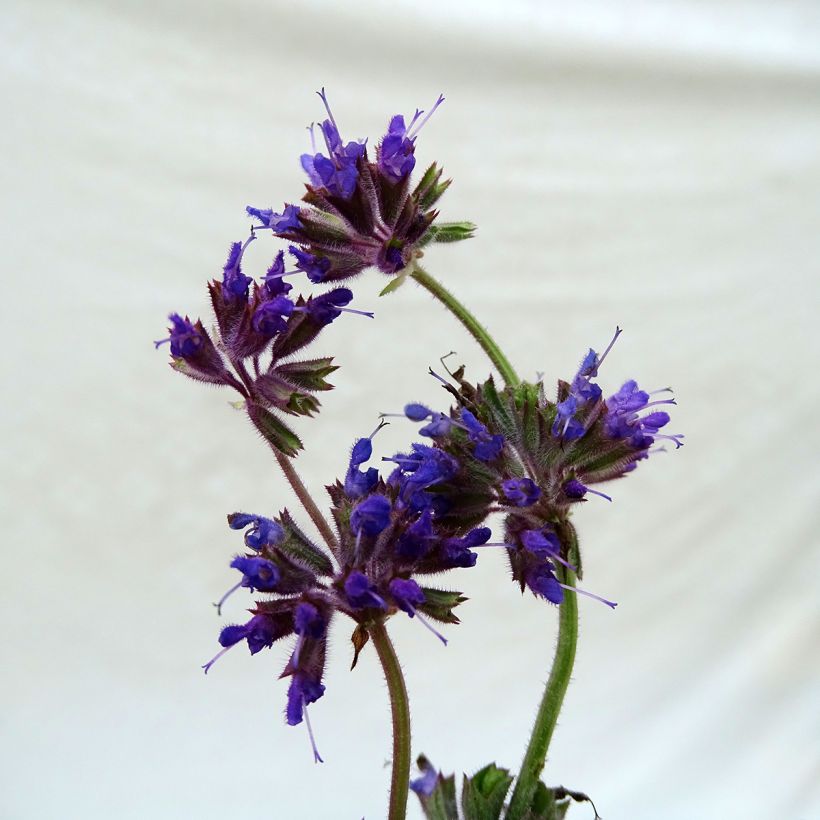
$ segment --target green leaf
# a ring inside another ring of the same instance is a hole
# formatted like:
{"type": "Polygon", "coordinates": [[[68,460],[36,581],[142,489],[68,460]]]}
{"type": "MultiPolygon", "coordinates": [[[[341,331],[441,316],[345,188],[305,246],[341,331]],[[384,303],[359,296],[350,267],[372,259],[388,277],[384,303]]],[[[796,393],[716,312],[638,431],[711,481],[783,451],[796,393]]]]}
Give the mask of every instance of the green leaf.
{"type": "Polygon", "coordinates": [[[504,806],[505,798],[513,779],[508,770],[497,767],[493,762],[480,770],[471,778],[464,777],[461,802],[465,820],[498,820],[504,806]]]}
{"type": "Polygon", "coordinates": [[[249,417],[262,435],[274,449],[289,457],[294,457],[303,446],[298,436],[274,414],[256,404],[249,404],[248,409],[249,417]]]}

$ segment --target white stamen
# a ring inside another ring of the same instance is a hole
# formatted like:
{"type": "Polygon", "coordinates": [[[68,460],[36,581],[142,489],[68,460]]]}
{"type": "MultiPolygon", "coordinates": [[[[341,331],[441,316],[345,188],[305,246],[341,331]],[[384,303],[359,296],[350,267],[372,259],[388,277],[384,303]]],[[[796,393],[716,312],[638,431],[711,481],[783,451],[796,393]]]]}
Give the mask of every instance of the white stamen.
{"type": "Polygon", "coordinates": [[[217,614],[221,617],[221,608],[227,598],[231,595],[242,586],[245,577],[232,587],[221,597],[219,601],[213,604],[217,609],[217,614]]]}
{"type": "Polygon", "coordinates": [[[415,617],[424,626],[443,642],[442,643],[446,646],[448,642],[446,638],[440,633],[420,614],[416,610],[415,617]]]}
{"type": "Polygon", "coordinates": [[[308,732],[314,757],[314,763],[322,763],[324,762],[318,751],[308,713],[307,704],[303,695],[302,703],[303,705],[303,711],[305,722],[308,732]]]}
{"type": "Polygon", "coordinates": [[[613,609],[617,606],[617,603],[608,600],[585,590],[572,586],[560,583],[559,584],[562,588],[575,593],[584,595],[605,604],[613,609]]]}
{"type": "Polygon", "coordinates": [[[338,134],[338,127],[329,105],[325,91],[323,86],[320,92],[316,92],[317,94],[322,100],[328,114],[330,120],[338,134]]]}
{"type": "Polygon", "coordinates": [[[225,647],[221,650],[209,661],[201,667],[204,671],[206,675],[207,674],[211,666],[220,658],[230,649],[237,644],[232,644],[231,646],[225,647]]]}
{"type": "Polygon", "coordinates": [[[413,140],[436,110],[445,99],[443,94],[441,94],[433,106],[423,119],[416,125],[412,132],[408,129],[407,138],[413,140]]]}
{"type": "Polygon", "coordinates": [[[594,376],[598,374],[598,370],[609,353],[620,335],[623,331],[620,327],[616,326],[616,330],[614,335],[608,346],[602,355],[596,361],[594,376]]]}

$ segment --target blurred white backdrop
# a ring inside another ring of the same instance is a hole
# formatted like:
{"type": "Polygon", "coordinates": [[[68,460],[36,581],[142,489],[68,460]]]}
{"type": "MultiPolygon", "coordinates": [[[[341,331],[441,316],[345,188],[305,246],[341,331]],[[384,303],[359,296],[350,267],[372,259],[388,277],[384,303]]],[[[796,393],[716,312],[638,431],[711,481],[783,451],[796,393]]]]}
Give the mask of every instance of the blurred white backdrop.
{"type": "MultiPolygon", "coordinates": [[[[232,582],[227,563],[238,545],[223,516],[236,509],[271,512],[294,501],[265,449],[222,394],[177,377],[153,348],[169,310],[207,314],[205,280],[219,272],[229,243],[246,235],[245,204],[276,205],[299,196],[306,124],[322,115],[314,90],[326,85],[345,137],[379,136],[389,116],[448,97],[419,140],[419,162],[440,161],[455,181],[442,203],[443,219],[472,219],[481,227],[474,241],[432,249],[427,266],[483,317],[523,374],[571,375],[586,347],[605,344],[616,322],[626,329],[601,377],[613,390],[627,377],[678,391],[673,427],[688,436],[685,449],[651,461],[613,489],[614,505],[588,503],[578,515],[589,587],[621,602],[615,613],[584,600],[578,662],[544,777],[591,793],[606,820],[820,817],[817,399],[820,145],[820,40],[815,2],[506,3],[25,2],[10,0],[1,11],[3,251],[3,557],[0,605],[4,625],[0,815],[10,818],[378,818],[384,816],[389,746],[386,693],[371,650],[350,674],[349,627],[336,623],[325,696],[311,711],[326,765],[313,767],[304,730],[283,725],[285,647],[252,658],[237,649],[205,678],[198,667],[213,653],[220,623],[209,604],[232,582]]],[[[517,593],[498,554],[456,579],[470,597],[447,650],[403,617],[392,628],[413,698],[415,746],[446,770],[472,771],[490,760],[517,767],[552,652],[556,610],[517,593]]],[[[341,473],[352,438],[372,429],[377,411],[439,397],[426,367],[452,348],[478,379],[488,366],[455,322],[413,285],[378,300],[383,278],[372,271],[354,283],[359,308],[376,310],[378,319],[337,321],[314,348],[343,365],[317,422],[301,426],[309,445],[297,463],[315,491],[341,473]]],[[[412,428],[394,423],[377,441],[384,453],[407,442],[412,428]]],[[[266,238],[249,249],[249,270],[261,273],[276,245],[266,238]]],[[[227,617],[240,618],[243,602],[233,599],[227,617]]]]}

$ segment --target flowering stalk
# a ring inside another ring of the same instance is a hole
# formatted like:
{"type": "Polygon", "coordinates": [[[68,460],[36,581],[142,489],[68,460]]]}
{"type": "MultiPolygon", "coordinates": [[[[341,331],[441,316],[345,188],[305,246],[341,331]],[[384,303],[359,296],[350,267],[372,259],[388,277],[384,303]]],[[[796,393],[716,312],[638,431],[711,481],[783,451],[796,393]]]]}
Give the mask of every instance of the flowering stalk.
{"type": "Polygon", "coordinates": [[[511,364],[492,337],[467,308],[451,293],[440,283],[424,270],[417,263],[411,277],[423,287],[444,305],[464,326],[482,348],[501,375],[507,385],[514,386],[519,383],[519,379],[511,364]]]}
{"type": "MultiPolygon", "coordinates": [[[[557,646],[550,675],[544,691],[530,739],[511,799],[505,820],[520,820],[529,810],[544,767],[550,742],[570,679],[575,659],[578,629],[578,617],[577,596],[568,594],[559,608],[559,629],[557,646]]],[[[570,569],[560,568],[558,574],[567,586],[574,587],[575,575],[570,569]]]]}
{"type": "Polygon", "coordinates": [[[411,739],[409,701],[403,674],[392,643],[383,622],[369,626],[368,631],[378,654],[386,680],[390,699],[393,730],[393,747],[391,783],[388,820],[404,820],[409,789],[411,754],[411,739]]]}
{"type": "Polygon", "coordinates": [[[335,535],[302,481],[291,461],[274,448],[275,456],[285,476],[302,505],[321,534],[330,549],[333,550],[337,543],[335,535]]]}

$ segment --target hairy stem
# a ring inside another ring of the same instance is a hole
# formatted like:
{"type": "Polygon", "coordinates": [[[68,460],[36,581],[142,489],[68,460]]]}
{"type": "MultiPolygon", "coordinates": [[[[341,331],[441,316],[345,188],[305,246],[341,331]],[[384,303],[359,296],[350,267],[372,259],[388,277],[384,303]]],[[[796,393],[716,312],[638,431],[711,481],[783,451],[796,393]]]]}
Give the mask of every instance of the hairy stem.
{"type": "Polygon", "coordinates": [[[394,648],[383,622],[367,627],[379,657],[388,687],[392,715],[393,741],[392,771],[388,820],[405,820],[409,786],[411,755],[411,740],[409,702],[403,674],[394,648]]]}
{"type": "Polygon", "coordinates": [[[272,447],[278,463],[303,507],[325,540],[328,546],[334,554],[337,546],[337,539],[330,526],[322,514],[297,472],[290,459],[272,447]]]}
{"type": "MultiPolygon", "coordinates": [[[[570,679],[575,658],[578,628],[577,595],[573,592],[567,591],[559,608],[559,629],[557,645],[551,671],[539,708],[527,750],[520,770],[505,820],[520,820],[527,815],[545,763],[550,742],[570,679]]],[[[561,567],[558,574],[560,579],[569,586],[574,586],[575,576],[571,570],[561,567]]]]}
{"type": "Polygon", "coordinates": [[[446,307],[464,326],[482,348],[501,375],[507,385],[515,387],[520,381],[511,364],[492,337],[467,308],[451,293],[447,289],[420,267],[416,265],[411,277],[428,291],[446,307]]]}

